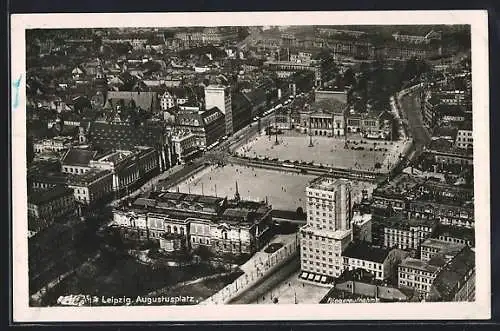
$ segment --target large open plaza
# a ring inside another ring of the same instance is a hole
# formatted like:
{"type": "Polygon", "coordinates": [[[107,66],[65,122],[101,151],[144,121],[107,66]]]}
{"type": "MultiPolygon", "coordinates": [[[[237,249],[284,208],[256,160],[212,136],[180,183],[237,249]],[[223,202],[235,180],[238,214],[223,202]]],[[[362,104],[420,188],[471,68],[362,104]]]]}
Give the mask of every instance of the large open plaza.
{"type": "MultiPolygon", "coordinates": [[[[170,188],[169,190],[173,192],[178,191],[184,193],[189,193],[200,194],[232,198],[235,194],[236,182],[238,183],[238,188],[241,198],[247,200],[264,201],[267,196],[268,201],[274,209],[295,211],[298,207],[302,207],[305,211],[305,192],[307,184],[317,176],[281,171],[265,169],[229,164],[223,167],[208,167],[176,186],[170,188]]],[[[370,193],[373,189],[375,184],[351,181],[354,195],[359,196],[362,190],[367,189],[370,193]]]]}
{"type": "Polygon", "coordinates": [[[337,137],[312,136],[312,146],[310,146],[310,138],[308,135],[291,132],[278,135],[278,145],[275,136],[261,135],[255,137],[246,144],[237,150],[238,155],[254,158],[255,157],[293,161],[308,162],[312,162],[319,165],[330,166],[337,168],[371,171],[386,173],[396,164],[408,141],[387,141],[362,139],[358,136],[348,138],[346,147],[346,139],[337,137]],[[374,166],[379,163],[380,167],[374,166]]]}
{"type": "Polygon", "coordinates": [[[295,210],[299,207],[305,208],[305,190],[307,183],[314,179],[315,176],[292,173],[229,164],[223,167],[210,167],[205,169],[178,185],[169,189],[171,191],[177,191],[185,193],[190,193],[232,198],[235,194],[236,182],[238,183],[238,188],[241,198],[246,200],[263,201],[267,199],[274,209],[291,210],[295,210]]]}

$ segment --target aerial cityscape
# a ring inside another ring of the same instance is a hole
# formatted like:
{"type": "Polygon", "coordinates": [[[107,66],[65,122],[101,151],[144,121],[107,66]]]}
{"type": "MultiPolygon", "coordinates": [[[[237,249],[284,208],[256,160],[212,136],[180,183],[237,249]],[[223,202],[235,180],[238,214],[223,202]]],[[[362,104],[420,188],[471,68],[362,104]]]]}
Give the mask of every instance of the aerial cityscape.
{"type": "Polygon", "coordinates": [[[26,30],[26,129],[29,301],[31,307],[264,304],[310,304],[475,301],[476,280],[472,108],[471,36],[470,25],[351,25],[347,26],[232,26],[216,27],[36,29],[26,30]]]}

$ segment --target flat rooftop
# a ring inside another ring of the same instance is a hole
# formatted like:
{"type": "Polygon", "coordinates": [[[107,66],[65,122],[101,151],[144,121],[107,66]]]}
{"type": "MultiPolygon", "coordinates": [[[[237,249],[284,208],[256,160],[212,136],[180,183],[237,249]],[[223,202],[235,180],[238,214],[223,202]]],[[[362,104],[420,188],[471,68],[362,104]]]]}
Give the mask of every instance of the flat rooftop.
{"type": "Polygon", "coordinates": [[[342,185],[346,185],[350,186],[349,180],[340,178],[340,179],[330,177],[326,176],[321,176],[311,181],[307,188],[310,189],[315,189],[333,192],[342,185]]]}

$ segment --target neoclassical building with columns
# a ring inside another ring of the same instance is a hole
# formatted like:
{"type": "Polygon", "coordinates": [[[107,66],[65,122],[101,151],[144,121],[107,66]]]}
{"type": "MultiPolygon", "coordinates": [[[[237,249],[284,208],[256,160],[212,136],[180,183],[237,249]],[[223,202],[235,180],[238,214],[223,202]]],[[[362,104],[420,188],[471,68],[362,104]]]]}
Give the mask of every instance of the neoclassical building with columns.
{"type": "Polygon", "coordinates": [[[160,244],[174,235],[177,238],[181,238],[182,244],[176,246],[184,249],[195,249],[202,246],[207,248],[217,255],[231,254],[236,255],[253,254],[267,243],[271,236],[271,207],[264,202],[248,201],[240,200],[238,193],[234,198],[207,196],[174,192],[154,191],[147,197],[138,198],[134,202],[116,208],[113,213],[113,220],[115,225],[121,228],[123,233],[128,233],[142,240],[157,240],[160,244]]]}

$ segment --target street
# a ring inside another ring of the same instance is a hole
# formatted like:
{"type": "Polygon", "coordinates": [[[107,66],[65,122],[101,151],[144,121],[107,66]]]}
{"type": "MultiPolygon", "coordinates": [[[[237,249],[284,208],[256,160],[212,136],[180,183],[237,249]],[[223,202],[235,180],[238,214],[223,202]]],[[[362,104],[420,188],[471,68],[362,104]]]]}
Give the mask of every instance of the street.
{"type": "Polygon", "coordinates": [[[252,288],[244,292],[240,295],[231,301],[230,304],[248,304],[267,296],[268,300],[270,297],[268,292],[272,289],[278,284],[300,268],[300,262],[299,257],[295,257],[287,262],[279,269],[275,272],[270,275],[257,284],[252,288]]]}
{"type": "Polygon", "coordinates": [[[431,137],[429,133],[424,125],[420,108],[420,99],[417,92],[413,92],[403,96],[399,98],[400,105],[402,112],[403,116],[407,121],[409,130],[414,140],[416,152],[417,155],[422,152],[424,146],[428,145],[430,143],[431,137]]]}

